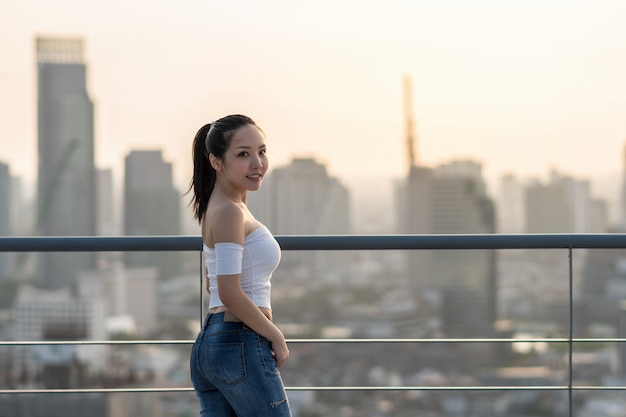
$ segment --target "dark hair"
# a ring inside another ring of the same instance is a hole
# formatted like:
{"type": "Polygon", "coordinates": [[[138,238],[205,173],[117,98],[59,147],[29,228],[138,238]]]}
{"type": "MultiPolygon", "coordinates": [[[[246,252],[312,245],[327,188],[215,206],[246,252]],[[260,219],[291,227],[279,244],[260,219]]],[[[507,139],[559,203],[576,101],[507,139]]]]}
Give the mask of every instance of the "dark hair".
{"type": "Polygon", "coordinates": [[[196,219],[201,222],[207,208],[209,200],[215,185],[216,177],[216,172],[209,161],[209,153],[220,159],[223,158],[230,145],[233,134],[237,129],[246,125],[252,125],[258,127],[254,121],[248,116],[238,115],[229,115],[201,127],[196,134],[193,144],[192,155],[194,167],[193,174],[187,193],[193,190],[193,196],[190,202],[196,219]]]}

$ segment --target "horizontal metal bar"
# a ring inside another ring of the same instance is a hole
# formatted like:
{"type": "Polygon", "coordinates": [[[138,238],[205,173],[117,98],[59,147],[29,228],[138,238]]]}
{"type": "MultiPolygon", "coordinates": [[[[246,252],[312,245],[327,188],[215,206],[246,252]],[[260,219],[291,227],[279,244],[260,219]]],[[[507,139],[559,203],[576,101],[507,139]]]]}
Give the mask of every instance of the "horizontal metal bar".
{"type": "MultiPolygon", "coordinates": [[[[287,343],[292,344],[322,343],[337,344],[342,343],[353,344],[392,343],[390,344],[409,343],[537,343],[541,342],[548,343],[592,343],[622,343],[626,342],[626,338],[575,338],[571,339],[567,338],[455,338],[376,338],[369,339],[359,338],[329,338],[323,339],[309,338],[305,339],[301,338],[295,339],[287,339],[287,343]]],[[[163,345],[171,344],[178,345],[184,345],[193,344],[194,340],[190,339],[186,340],[69,340],[61,341],[57,340],[53,341],[48,340],[38,341],[0,341],[0,346],[25,346],[48,345],[163,345]]]]}
{"type": "Polygon", "coordinates": [[[320,387],[286,387],[287,390],[300,391],[388,391],[526,391],[530,390],[535,391],[548,391],[569,390],[569,386],[322,386],[320,387]]]}
{"type": "Polygon", "coordinates": [[[0,395],[5,394],[78,394],[101,393],[142,393],[151,392],[155,393],[166,392],[190,392],[194,389],[190,387],[181,388],[177,387],[155,388],[147,388],[107,388],[85,389],[14,389],[16,390],[6,389],[0,390],[0,395]]]}
{"type": "Polygon", "coordinates": [[[40,341],[0,341],[0,346],[23,346],[54,345],[177,345],[184,345],[193,344],[195,340],[67,340],[63,341],[57,340],[52,341],[48,340],[44,340],[40,341]]]}
{"type": "MultiPolygon", "coordinates": [[[[287,339],[287,343],[292,344],[322,343],[337,344],[341,343],[352,344],[366,344],[381,343],[385,344],[414,343],[521,343],[535,343],[539,342],[552,343],[567,343],[571,340],[567,338],[472,338],[465,339],[461,338],[385,338],[374,338],[370,339],[358,338],[338,338],[318,339],[312,338],[304,339],[299,338],[295,339],[287,339]]],[[[36,341],[0,341],[0,346],[26,346],[49,345],[142,345],[193,344],[194,340],[189,339],[187,340],[69,340],[61,341],[57,340],[53,341],[48,340],[36,341]]],[[[605,339],[599,338],[597,339],[571,339],[572,342],[626,342],[626,338],[610,338],[605,339]]]]}
{"type": "Polygon", "coordinates": [[[104,252],[111,251],[116,252],[139,251],[202,251],[202,239],[198,236],[133,236],[107,237],[103,236],[59,237],[0,237],[0,252],[104,252]]]}
{"type": "MultiPolygon", "coordinates": [[[[470,338],[466,339],[458,338],[410,338],[406,339],[400,338],[388,338],[369,339],[357,338],[351,339],[341,338],[343,339],[336,338],[334,339],[288,339],[287,343],[363,343],[367,344],[378,343],[440,343],[508,343],[531,342],[562,343],[567,343],[571,340],[568,338],[532,338],[528,339],[514,338],[470,338]]],[[[577,340],[571,339],[575,342],[577,340]]]]}
{"type": "MultiPolygon", "coordinates": [[[[284,387],[288,391],[554,391],[581,390],[626,390],[625,386],[606,387],[592,386],[570,387],[566,385],[557,385],[553,386],[304,386],[284,387]]],[[[144,393],[151,392],[155,393],[168,392],[193,392],[193,388],[189,387],[171,387],[153,388],[146,387],[142,388],[106,388],[84,389],[10,389],[0,390],[0,395],[5,394],[77,394],[100,393],[144,393]]]]}
{"type": "Polygon", "coordinates": [[[558,249],[579,248],[626,248],[626,234],[508,234],[483,234],[439,235],[375,235],[299,236],[280,236],[276,237],[282,249],[289,250],[372,250],[433,249],[558,249]]]}
{"type": "MultiPolygon", "coordinates": [[[[420,249],[541,249],[589,248],[593,249],[626,248],[626,234],[531,234],[433,235],[399,234],[395,235],[301,235],[295,236],[277,235],[276,239],[283,250],[397,250],[420,249]]],[[[94,236],[92,237],[0,237],[0,252],[96,252],[117,251],[121,252],[136,251],[202,251],[202,240],[200,236],[124,236],[116,237],[94,236]]]]}

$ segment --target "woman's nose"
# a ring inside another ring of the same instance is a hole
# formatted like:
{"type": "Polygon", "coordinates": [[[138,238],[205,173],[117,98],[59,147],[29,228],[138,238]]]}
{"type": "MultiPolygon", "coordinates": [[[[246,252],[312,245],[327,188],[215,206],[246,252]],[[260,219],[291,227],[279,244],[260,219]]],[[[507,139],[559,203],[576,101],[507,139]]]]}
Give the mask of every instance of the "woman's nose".
{"type": "Polygon", "coordinates": [[[252,160],[252,164],[255,168],[256,167],[262,166],[262,161],[259,155],[253,155],[252,160]]]}

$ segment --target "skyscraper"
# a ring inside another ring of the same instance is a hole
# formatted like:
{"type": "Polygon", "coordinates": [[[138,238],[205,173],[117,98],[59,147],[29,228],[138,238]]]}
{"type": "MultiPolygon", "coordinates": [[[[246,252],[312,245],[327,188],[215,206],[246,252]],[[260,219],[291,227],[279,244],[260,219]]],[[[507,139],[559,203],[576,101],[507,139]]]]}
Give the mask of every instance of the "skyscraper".
{"type": "Polygon", "coordinates": [[[271,230],[277,234],[317,234],[350,233],[348,191],[339,181],[328,174],[325,166],[311,158],[294,158],[289,165],[278,167],[274,170],[258,194],[263,194],[270,198],[273,208],[262,214],[271,230]]]}
{"type": "MultiPolygon", "coordinates": [[[[0,236],[10,236],[11,234],[10,220],[11,206],[12,204],[11,179],[8,165],[0,162],[0,196],[4,196],[0,200],[0,236]]],[[[4,252],[0,252],[0,279],[6,278],[10,276],[12,272],[12,263],[11,258],[12,254],[4,252]]]]}
{"type": "Polygon", "coordinates": [[[522,182],[512,174],[506,174],[500,177],[499,184],[499,189],[497,205],[498,209],[498,216],[497,227],[498,233],[510,234],[519,233],[523,233],[525,229],[524,222],[524,190],[522,182]]]}
{"type": "MultiPolygon", "coordinates": [[[[496,255],[494,250],[438,250],[432,252],[432,261],[429,288],[440,288],[443,296],[443,321],[445,334],[458,336],[489,335],[497,318],[496,303],[497,292],[496,265],[496,255]]],[[[482,166],[474,161],[459,160],[436,167],[433,174],[433,184],[431,189],[432,219],[432,234],[485,234],[494,233],[496,220],[493,201],[487,194],[482,174],[482,166]]]]}
{"type": "Polygon", "coordinates": [[[588,180],[579,180],[569,176],[562,175],[556,171],[552,171],[548,182],[537,181],[527,186],[525,195],[526,205],[526,232],[531,233],[605,233],[607,228],[606,208],[604,203],[592,198],[588,180]]]}
{"type": "Polygon", "coordinates": [[[111,169],[97,169],[96,177],[98,197],[97,222],[97,234],[103,236],[118,235],[120,231],[116,228],[116,213],[114,197],[113,174],[111,169]]]}
{"type": "MultiPolygon", "coordinates": [[[[400,233],[433,234],[483,234],[495,232],[495,209],[492,201],[487,195],[481,172],[481,165],[472,161],[459,160],[432,168],[417,166],[411,168],[405,183],[399,189],[398,202],[400,206],[400,233]]],[[[496,318],[496,264],[494,251],[476,251],[447,250],[427,251],[418,250],[408,253],[408,286],[415,291],[434,290],[442,295],[442,321],[445,332],[448,336],[487,335],[496,318]]]]}
{"type": "MultiPolygon", "coordinates": [[[[37,231],[42,236],[87,236],[95,234],[96,222],[96,200],[94,156],[94,108],[87,90],[87,70],[83,55],[84,45],[82,39],[37,38],[38,118],[38,198],[37,231]]],[[[39,270],[39,283],[46,288],[57,288],[74,282],[76,271],[93,268],[96,255],[89,253],[44,253],[40,255],[39,270]]]]}
{"type": "MultiPolygon", "coordinates": [[[[173,186],[172,163],[164,162],[161,150],[136,150],[130,152],[125,159],[124,194],[124,233],[129,236],[146,235],[179,235],[181,231],[181,194],[173,186]]],[[[159,268],[161,278],[169,278],[181,272],[181,263],[179,253],[139,252],[128,252],[125,258],[127,266],[132,268],[154,266],[159,268]]]]}
{"type": "MultiPolygon", "coordinates": [[[[325,166],[314,159],[308,158],[294,158],[291,163],[274,169],[258,192],[248,194],[248,205],[253,214],[267,226],[275,234],[319,235],[324,234],[347,234],[351,233],[349,195],[347,188],[337,179],[329,175],[325,166]]],[[[331,252],[292,253],[283,254],[283,267],[294,265],[307,265],[311,274],[333,280],[332,273],[339,272],[341,267],[346,267],[345,257],[331,252]]]]}

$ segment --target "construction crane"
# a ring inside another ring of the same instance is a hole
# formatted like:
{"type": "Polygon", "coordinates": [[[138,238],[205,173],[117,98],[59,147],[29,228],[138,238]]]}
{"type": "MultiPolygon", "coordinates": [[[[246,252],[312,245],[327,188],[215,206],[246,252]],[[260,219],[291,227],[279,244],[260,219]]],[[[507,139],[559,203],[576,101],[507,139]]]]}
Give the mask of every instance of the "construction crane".
{"type": "Polygon", "coordinates": [[[407,155],[408,171],[410,172],[413,168],[417,166],[416,143],[416,139],[412,105],[412,85],[410,75],[405,75],[403,81],[404,103],[405,134],[405,143],[407,155]]]}

